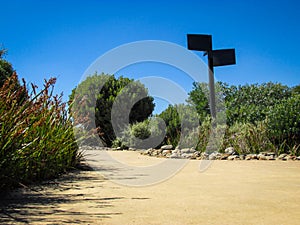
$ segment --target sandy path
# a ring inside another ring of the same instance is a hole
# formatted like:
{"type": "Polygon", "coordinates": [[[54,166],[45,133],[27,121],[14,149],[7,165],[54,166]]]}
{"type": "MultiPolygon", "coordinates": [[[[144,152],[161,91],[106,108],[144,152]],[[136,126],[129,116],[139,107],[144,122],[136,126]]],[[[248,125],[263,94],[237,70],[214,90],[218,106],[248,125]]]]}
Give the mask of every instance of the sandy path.
{"type": "MultiPolygon", "coordinates": [[[[99,171],[87,171],[71,174],[51,185],[35,187],[36,191],[26,191],[6,195],[6,201],[2,200],[2,209],[0,215],[0,224],[14,223],[47,224],[59,224],[63,223],[78,224],[185,224],[300,224],[300,162],[294,161],[214,161],[206,171],[199,173],[199,161],[189,161],[186,166],[174,176],[167,180],[154,185],[150,185],[143,187],[136,187],[120,185],[104,178],[99,171]]],[[[136,152],[108,152],[113,158],[133,166],[147,166],[159,163],[165,160],[141,155],[136,152]]],[[[119,170],[113,170],[100,164],[99,160],[92,151],[88,156],[90,164],[102,169],[104,175],[112,171],[118,175],[119,170]]],[[[134,177],[125,177],[129,180],[134,180],[134,177]]]]}

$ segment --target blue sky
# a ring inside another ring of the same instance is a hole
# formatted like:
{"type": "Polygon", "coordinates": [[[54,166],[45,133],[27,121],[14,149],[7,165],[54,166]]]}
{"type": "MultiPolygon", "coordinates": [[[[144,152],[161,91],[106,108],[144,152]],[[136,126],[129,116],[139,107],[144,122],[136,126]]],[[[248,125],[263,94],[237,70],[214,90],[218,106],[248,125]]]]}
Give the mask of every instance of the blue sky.
{"type": "MultiPolygon", "coordinates": [[[[161,40],[175,43],[183,47],[187,46],[186,33],[213,34],[213,49],[228,48],[236,48],[237,65],[215,68],[216,79],[232,84],[259,83],[271,81],[293,86],[300,84],[300,25],[300,3],[296,1],[283,0],[275,1],[162,1],[80,1],[76,0],[68,1],[34,1],[0,0],[1,10],[1,21],[0,44],[8,50],[7,60],[11,62],[19,75],[28,81],[41,85],[43,78],[58,77],[56,92],[64,92],[66,101],[71,89],[77,85],[88,66],[97,58],[117,46],[135,41],[148,40],[161,40]]],[[[139,76],[168,74],[168,78],[179,76],[181,72],[167,66],[146,64],[122,70],[123,75],[134,78],[139,76]]],[[[180,84],[188,91],[191,87],[191,79],[183,79],[180,84]]]]}

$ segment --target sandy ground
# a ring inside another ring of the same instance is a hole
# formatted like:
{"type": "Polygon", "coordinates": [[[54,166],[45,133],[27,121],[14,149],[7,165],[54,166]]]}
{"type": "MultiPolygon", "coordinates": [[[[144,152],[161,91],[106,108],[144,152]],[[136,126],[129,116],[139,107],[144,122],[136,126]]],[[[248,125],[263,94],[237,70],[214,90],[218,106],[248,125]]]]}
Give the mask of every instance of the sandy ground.
{"type": "MultiPolygon", "coordinates": [[[[168,179],[158,181],[143,178],[149,176],[162,178],[146,168],[160,171],[150,166],[163,164],[164,159],[143,156],[136,152],[109,152],[108,155],[119,162],[126,164],[126,168],[109,164],[93,151],[89,151],[87,155],[88,163],[99,171],[84,171],[71,173],[57,180],[12,193],[2,193],[0,204],[0,224],[118,224],[181,224],[300,224],[300,161],[213,161],[206,170],[200,171],[199,161],[193,160],[187,162],[184,167],[168,179]],[[123,173],[124,170],[131,171],[135,167],[139,168],[133,172],[123,173]]],[[[176,160],[175,167],[180,160],[176,160]]],[[[166,175],[161,170],[161,174],[166,175]]]]}

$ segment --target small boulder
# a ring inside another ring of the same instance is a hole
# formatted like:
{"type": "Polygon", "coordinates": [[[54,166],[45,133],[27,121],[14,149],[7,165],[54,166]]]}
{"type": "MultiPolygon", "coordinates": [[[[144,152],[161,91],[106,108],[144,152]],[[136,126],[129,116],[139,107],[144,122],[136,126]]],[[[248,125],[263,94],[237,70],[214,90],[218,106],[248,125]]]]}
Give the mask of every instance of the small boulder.
{"type": "Polygon", "coordinates": [[[173,146],[171,145],[165,145],[161,146],[161,149],[164,150],[172,150],[173,148],[173,146]]]}
{"type": "Polygon", "coordinates": [[[221,158],[221,153],[217,152],[214,152],[210,154],[208,158],[210,160],[216,160],[221,158]]]}
{"type": "Polygon", "coordinates": [[[239,159],[239,156],[237,155],[231,155],[226,159],[231,160],[235,160],[239,159]]]}
{"type": "Polygon", "coordinates": [[[170,150],[163,150],[162,153],[163,156],[167,156],[165,155],[170,154],[173,152],[170,150]]]}
{"type": "Polygon", "coordinates": [[[257,157],[259,160],[267,160],[267,157],[263,154],[258,154],[257,157]]]}
{"type": "Polygon", "coordinates": [[[200,159],[205,160],[207,160],[209,158],[209,154],[205,152],[202,152],[200,155],[200,159]]]}
{"type": "Polygon", "coordinates": [[[183,153],[193,153],[196,151],[194,150],[189,148],[185,148],[180,150],[182,154],[183,153]]]}
{"type": "Polygon", "coordinates": [[[285,159],[287,155],[288,154],[282,153],[284,154],[280,154],[277,158],[279,160],[287,160],[285,159]]]}
{"type": "Polygon", "coordinates": [[[247,154],[245,158],[245,160],[254,160],[258,159],[257,154],[247,154]]]}
{"type": "Polygon", "coordinates": [[[246,157],[244,154],[240,154],[242,155],[239,155],[239,157],[241,160],[245,160],[245,156],[246,157]]]}
{"type": "Polygon", "coordinates": [[[169,157],[170,158],[180,158],[180,155],[176,153],[172,153],[169,157]]]}
{"type": "Polygon", "coordinates": [[[229,147],[227,148],[226,148],[224,152],[227,154],[232,155],[236,154],[235,153],[235,151],[233,147],[229,147]]]}
{"type": "Polygon", "coordinates": [[[181,158],[190,159],[194,156],[193,155],[192,153],[183,153],[181,156],[183,157],[181,158]]]}
{"type": "Polygon", "coordinates": [[[228,154],[224,153],[223,155],[222,153],[220,160],[227,160],[228,157],[232,155],[230,154],[228,154]]]}

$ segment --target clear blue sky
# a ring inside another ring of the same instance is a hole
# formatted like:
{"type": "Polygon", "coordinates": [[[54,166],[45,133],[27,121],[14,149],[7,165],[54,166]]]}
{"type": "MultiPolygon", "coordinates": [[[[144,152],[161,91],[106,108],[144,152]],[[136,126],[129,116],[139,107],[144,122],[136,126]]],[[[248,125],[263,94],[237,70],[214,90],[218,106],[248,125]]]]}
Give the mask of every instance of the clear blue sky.
{"type": "MultiPolygon", "coordinates": [[[[56,92],[64,92],[65,101],[72,88],[76,86],[87,68],[95,59],[111,49],[129,42],[144,40],[159,40],[168,41],[186,47],[186,33],[213,34],[213,48],[236,48],[237,65],[224,67],[215,69],[217,79],[232,84],[259,83],[271,81],[293,86],[300,84],[300,5],[299,1],[282,0],[274,1],[201,1],[102,1],[98,0],[82,1],[75,0],[69,1],[34,1],[0,0],[1,12],[1,19],[0,44],[8,50],[7,60],[11,62],[19,75],[29,81],[40,85],[42,80],[53,76],[58,77],[56,92]]],[[[125,70],[123,75],[132,77],[141,76],[142,71],[151,75],[159,75],[165,68],[146,65],[144,68],[125,70]]],[[[188,78],[185,85],[191,87],[188,78]]],[[[168,67],[168,73],[175,72],[168,67]]]]}

